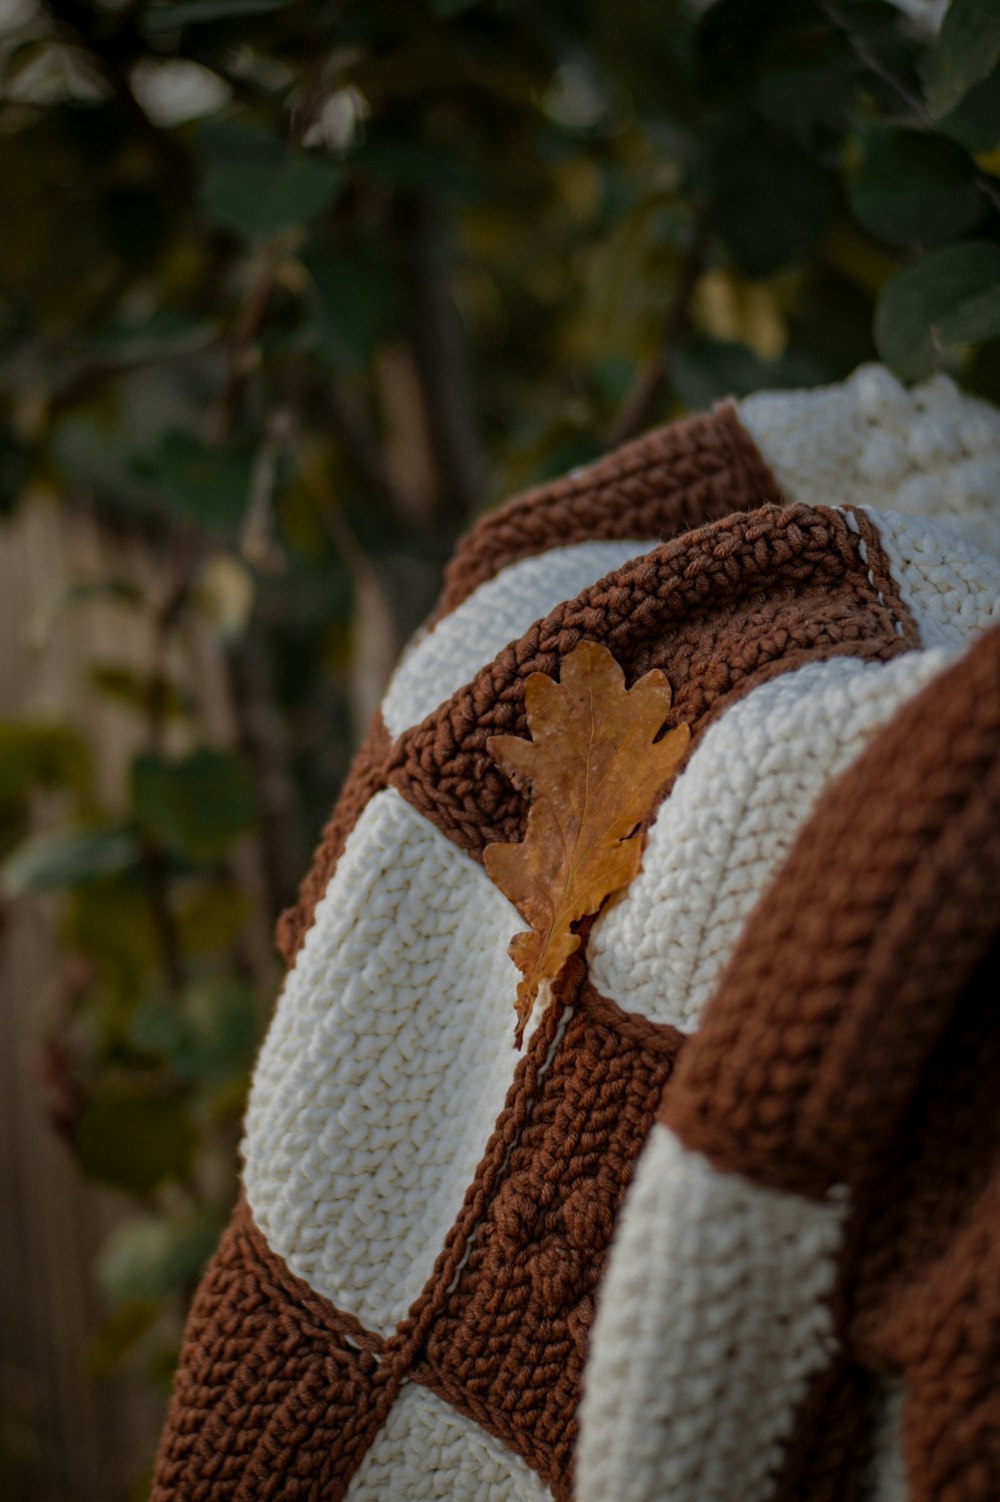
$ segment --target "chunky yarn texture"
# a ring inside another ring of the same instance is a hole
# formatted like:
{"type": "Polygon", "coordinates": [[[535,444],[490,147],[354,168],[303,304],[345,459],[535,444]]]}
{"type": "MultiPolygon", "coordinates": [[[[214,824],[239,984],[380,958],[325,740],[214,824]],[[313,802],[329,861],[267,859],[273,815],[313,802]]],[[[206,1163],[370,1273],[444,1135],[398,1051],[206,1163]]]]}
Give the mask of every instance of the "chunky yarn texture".
{"type": "Polygon", "coordinates": [[[1000,1023],[996,1004],[1000,918],[1000,558],[990,509],[1000,494],[1000,415],[940,379],[910,393],[875,366],[824,392],[762,394],[665,427],[487,517],[457,550],[437,613],[402,660],[279,937],[290,969],[254,1074],[246,1122],[242,1195],[191,1310],[154,1487],[154,1502],[446,1502],[863,1502],[996,1502],[1000,1489],[1000,1023]],[[674,693],[668,723],[691,726],[686,763],[651,812],[642,868],[621,900],[602,914],[518,1053],[513,1046],[514,967],[506,948],[523,921],[482,867],[486,844],[523,838],[527,803],[488,754],[492,734],[525,735],[524,684],[534,670],[550,674],[583,638],[608,647],[631,682],[658,666],[674,693]]]}

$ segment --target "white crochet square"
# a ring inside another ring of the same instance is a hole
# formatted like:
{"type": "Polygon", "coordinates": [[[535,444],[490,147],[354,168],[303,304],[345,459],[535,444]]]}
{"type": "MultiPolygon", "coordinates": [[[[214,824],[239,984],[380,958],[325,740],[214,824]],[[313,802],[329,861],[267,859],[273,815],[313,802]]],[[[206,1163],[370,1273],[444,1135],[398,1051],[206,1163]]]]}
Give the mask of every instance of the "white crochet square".
{"type": "Polygon", "coordinates": [[[595,924],[589,944],[590,975],[596,987],[628,1010],[687,1031],[696,1027],[751,910],[788,852],[828,782],[852,762],[881,725],[948,663],[954,652],[940,648],[901,655],[885,664],[843,658],[807,665],[762,685],[731,706],[707,732],[653,823],[639,872],[624,897],[595,924]]]}
{"type": "Polygon", "coordinates": [[[522,919],[481,869],[390,789],[370,800],[353,831],[287,981],[257,1065],[247,1113],[244,1177],[251,1211],[272,1248],[318,1291],[380,1333],[391,1333],[423,1287],[456,1217],[505,1099],[519,1056],[513,1048],[513,1002],[518,976],[506,950],[522,919]]]}
{"type": "Polygon", "coordinates": [[[615,1234],[608,1270],[599,1292],[581,1405],[575,1496],[583,1502],[762,1502],[769,1497],[810,1378],[828,1364],[833,1347],[832,1319],[827,1301],[835,1280],[847,1202],[843,1196],[821,1203],[754,1185],[737,1174],[721,1174],[701,1154],[687,1150],[669,1130],[656,1125],[642,1155],[615,1234]]]}
{"type": "Polygon", "coordinates": [[[545,1484],[522,1460],[481,1427],[420,1386],[405,1387],[347,1489],[345,1502],[544,1502],[552,1496],[545,1484]]]}
{"type": "Polygon", "coordinates": [[[958,531],[950,518],[938,522],[890,510],[870,512],[878,529],[891,571],[905,603],[910,607],[925,645],[963,645],[1000,620],[1000,557],[982,550],[958,531]]]}

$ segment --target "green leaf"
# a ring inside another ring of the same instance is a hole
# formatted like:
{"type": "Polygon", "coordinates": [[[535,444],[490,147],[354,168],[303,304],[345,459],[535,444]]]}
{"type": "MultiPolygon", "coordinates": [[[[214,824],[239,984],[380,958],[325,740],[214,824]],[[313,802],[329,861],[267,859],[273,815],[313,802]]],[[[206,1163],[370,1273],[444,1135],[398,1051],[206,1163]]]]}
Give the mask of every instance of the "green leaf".
{"type": "Polygon", "coordinates": [[[720,341],[697,341],[675,351],[671,360],[671,384],[689,410],[705,410],[724,397],[741,397],[758,390],[799,388],[821,384],[829,378],[829,371],[820,361],[802,352],[788,352],[776,359],[765,361],[746,345],[720,341]]]}
{"type": "Polygon", "coordinates": [[[151,1087],[137,1082],[105,1082],[90,1100],[81,1117],[74,1136],[74,1146],[81,1167],[88,1176],[138,1194],[148,1193],[169,1177],[185,1175],[190,1169],[198,1141],[197,1131],[182,1102],[153,1095],[151,1087]]]}
{"type": "Polygon", "coordinates": [[[713,223],[743,269],[750,276],[764,276],[809,254],[838,209],[839,191],[835,178],[790,139],[750,112],[742,109],[730,111],[712,132],[709,149],[713,223]]]}
{"type": "Polygon", "coordinates": [[[231,443],[221,447],[207,444],[187,433],[171,431],[164,436],[151,459],[144,467],[147,474],[161,485],[182,508],[203,526],[223,530],[236,528],[245,515],[254,455],[249,447],[231,443]]]}
{"type": "Polygon", "coordinates": [[[148,36],[152,37],[170,33],[183,26],[204,24],[272,12],[284,8],[288,0],[180,0],[180,3],[154,6],[144,12],[141,19],[142,30],[148,36]]]}
{"type": "Polygon", "coordinates": [[[139,852],[134,830],[125,825],[115,824],[49,833],[33,837],[15,849],[0,870],[0,891],[11,898],[32,891],[55,890],[74,887],[131,869],[138,862],[139,852]]]}
{"type": "Polygon", "coordinates": [[[165,715],[175,718],[189,717],[193,710],[191,698],[169,681],[158,683],[148,675],[141,675],[124,665],[100,664],[90,668],[89,675],[90,681],[101,694],[143,714],[148,713],[155,697],[165,715]]]}
{"type": "Polygon", "coordinates": [[[229,943],[236,937],[247,918],[248,905],[245,895],[237,887],[215,885],[198,891],[177,907],[176,921],[179,940],[183,949],[192,953],[219,948],[229,943]]]}
{"type": "Polygon", "coordinates": [[[332,362],[339,369],[359,370],[370,362],[378,343],[397,323],[399,312],[398,289],[390,268],[376,252],[368,250],[351,255],[318,254],[305,258],[317,295],[317,324],[332,362]]]}
{"type": "Polygon", "coordinates": [[[206,126],[198,135],[199,148],[207,163],[202,184],[202,200],[206,215],[251,240],[266,240],[285,229],[307,223],[326,208],[341,186],[344,174],[334,162],[307,153],[273,135],[246,126],[206,126]]]}
{"type": "Polygon", "coordinates": [[[242,761],[230,754],[204,746],[181,760],[170,760],[150,752],[139,753],[132,763],[132,793],[136,815],[142,828],[175,854],[196,861],[209,861],[223,854],[234,839],[252,825],[257,807],[252,783],[242,761]]]}
{"type": "Polygon", "coordinates": [[[927,74],[927,97],[932,112],[936,118],[946,115],[961,101],[971,88],[989,76],[1000,57],[1000,7],[995,0],[952,0],[942,22],[936,44],[929,60],[927,74]]]}
{"type": "Polygon", "coordinates": [[[0,802],[24,797],[34,788],[66,787],[85,792],[90,782],[91,764],[88,746],[77,733],[60,724],[41,721],[0,721],[0,802]]]}
{"type": "Polygon", "coordinates": [[[158,991],[147,993],[133,1015],[129,1034],[132,1044],[144,1053],[161,1056],[180,1079],[205,1080],[216,1084],[247,1079],[258,1041],[258,1014],[253,991],[239,980],[221,976],[207,977],[191,985],[180,999],[158,991]]]}
{"type": "Polygon", "coordinates": [[[941,131],[964,146],[972,154],[991,151],[1000,145],[1000,73],[997,73],[970,91],[955,110],[946,115],[939,123],[941,131]]]}
{"type": "Polygon", "coordinates": [[[895,245],[931,244],[956,238],[979,222],[986,206],[977,185],[975,164],[966,150],[956,142],[927,131],[874,126],[861,132],[855,142],[857,164],[849,179],[849,202],[859,222],[879,239],[895,245]]]}
{"type": "Polygon", "coordinates": [[[880,355],[904,378],[915,380],[925,377],[946,360],[958,356],[964,346],[980,344],[1000,334],[1000,246],[986,241],[969,241],[939,249],[895,274],[883,287],[876,307],[875,336],[880,355]]]}
{"type": "Polygon", "coordinates": [[[131,1302],[162,1299],[174,1292],[192,1287],[213,1250],[224,1223],[221,1214],[210,1211],[186,1216],[140,1214],[129,1217],[118,1224],[104,1242],[97,1259],[97,1278],[102,1288],[114,1300],[131,1302]]]}
{"type": "Polygon", "coordinates": [[[60,928],[60,938],[63,945],[90,957],[98,964],[105,980],[124,1009],[130,1010],[146,978],[160,963],[160,946],[146,889],[130,871],[75,888],[70,894],[60,928]]]}

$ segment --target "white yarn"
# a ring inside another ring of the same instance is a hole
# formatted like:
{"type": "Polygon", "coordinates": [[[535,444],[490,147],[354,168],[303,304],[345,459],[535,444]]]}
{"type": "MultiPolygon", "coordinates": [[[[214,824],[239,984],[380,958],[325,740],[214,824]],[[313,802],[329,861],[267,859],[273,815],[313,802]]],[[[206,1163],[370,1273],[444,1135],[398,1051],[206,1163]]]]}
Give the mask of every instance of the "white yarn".
{"type": "Polygon", "coordinates": [[[884,366],[866,365],[841,385],[798,391],[756,393],[738,404],[739,417],[770,465],[788,499],[811,504],[871,506],[952,521],[953,527],[977,545],[1000,553],[1000,411],[988,403],[962,393],[948,377],[940,374],[925,384],[907,391],[884,366]]]}
{"type": "Polygon", "coordinates": [[[877,526],[891,570],[906,604],[911,608],[925,645],[963,645],[1000,619],[1000,556],[978,549],[952,525],[950,518],[936,522],[890,510],[870,513],[877,526]]]}
{"type": "Polygon", "coordinates": [[[454,1408],[420,1386],[406,1386],[397,1400],[346,1491],[345,1502],[546,1502],[552,1496],[545,1484],[521,1459],[474,1422],[459,1414],[454,1408]]]}
{"type": "Polygon", "coordinates": [[[423,1287],[459,1210],[507,1092],[519,1056],[513,1048],[513,1001],[518,975],[505,949],[524,921],[486,874],[391,789],[373,797],[352,833],[282,994],[257,1065],[246,1118],[244,1176],[250,1207],[269,1244],[313,1287],[376,1331],[390,1334],[423,1287]]]}
{"type": "Polygon", "coordinates": [[[415,642],[394,673],[382,705],[383,718],[392,737],[417,724],[466,683],[507,644],[521,637],[534,622],[623,564],[658,545],[655,541],[587,542],[552,550],[517,562],[478,587],[461,605],[415,642]]]}
{"type": "Polygon", "coordinates": [[[840,1193],[821,1203],[753,1185],[736,1174],[720,1174],[702,1155],[688,1151],[666,1128],[656,1126],[644,1150],[616,1230],[609,1269],[599,1294],[581,1405],[575,1496],[586,1502],[764,1502],[812,1375],[827,1364],[833,1347],[832,1320],[825,1300],[833,1286],[848,1201],[840,1193]]]}
{"type": "Polygon", "coordinates": [[[901,1379],[878,1379],[875,1394],[873,1432],[873,1453],[863,1492],[864,1502],[910,1502],[911,1495],[906,1476],[901,1441],[901,1423],[907,1388],[901,1379]]]}
{"type": "Polygon", "coordinates": [[[751,910],[780,865],[829,780],[852,762],[881,725],[945,666],[953,653],[940,649],[905,654],[883,665],[842,658],[811,664],[764,684],[730,707],[708,731],[662,806],[650,831],[641,870],[622,899],[594,925],[588,950],[591,977],[598,989],[628,1009],[687,1031],[696,1026],[751,910]]]}

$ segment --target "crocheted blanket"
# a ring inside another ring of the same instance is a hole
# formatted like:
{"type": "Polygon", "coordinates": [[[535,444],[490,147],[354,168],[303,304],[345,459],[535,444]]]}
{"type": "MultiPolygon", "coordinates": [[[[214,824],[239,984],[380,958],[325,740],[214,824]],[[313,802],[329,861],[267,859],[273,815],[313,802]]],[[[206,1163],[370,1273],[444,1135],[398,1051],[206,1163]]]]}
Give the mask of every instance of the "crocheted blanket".
{"type": "Polygon", "coordinates": [[[245,1126],[243,1195],[193,1304],[154,1487],[155,1502],[232,1499],[654,1502],[994,1501],[1000,1494],[1000,1030],[996,1001],[1000,873],[1000,625],[1000,568],[989,508],[1000,490],[1000,415],[940,379],[913,393],[871,367],[838,389],[762,395],[665,427],[487,517],[457,551],[436,617],[403,657],[280,937],[290,970],[256,1068],[245,1126]],[[554,677],[581,638],[607,646],[631,683],[657,666],[673,690],[668,723],[690,726],[690,750],[652,815],[641,869],[621,899],[602,913],[516,1051],[510,940],[525,924],[483,869],[484,846],[523,838],[528,804],[488,751],[492,734],[525,735],[524,682],[536,670],[554,677]]]}

